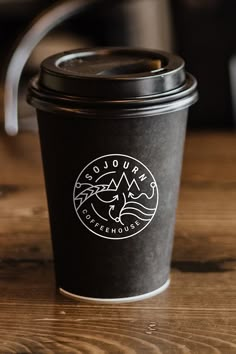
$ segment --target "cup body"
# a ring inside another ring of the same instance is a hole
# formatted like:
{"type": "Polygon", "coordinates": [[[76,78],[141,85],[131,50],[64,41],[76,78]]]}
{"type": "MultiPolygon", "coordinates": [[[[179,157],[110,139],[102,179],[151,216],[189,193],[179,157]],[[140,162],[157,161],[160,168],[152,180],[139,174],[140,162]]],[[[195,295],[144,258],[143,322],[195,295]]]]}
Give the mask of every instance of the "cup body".
{"type": "Polygon", "coordinates": [[[137,297],[157,291],[167,283],[169,278],[175,219],[175,212],[177,203],[187,115],[187,109],[178,112],[150,117],[140,117],[136,119],[122,119],[108,120],[93,118],[89,119],[38,111],[38,120],[48,200],[57,282],[58,287],[71,294],[89,298],[119,300],[137,297]],[[136,195],[128,197],[131,190],[127,183],[121,184],[119,190],[92,195],[76,210],[79,204],[75,202],[76,194],[74,190],[80,174],[91,162],[85,173],[94,179],[87,181],[94,186],[102,184],[103,180],[109,185],[113,178],[117,185],[125,171],[129,184],[135,179],[140,189],[132,190],[136,195]],[[117,194],[121,200],[123,192],[128,206],[127,212],[131,215],[122,215],[121,220],[122,224],[111,219],[109,211],[113,218],[118,216],[124,201],[118,201],[122,205],[116,205],[117,200],[112,201],[117,194]],[[157,184],[151,200],[152,190],[149,186],[154,180],[157,184]],[[95,180],[108,172],[113,172],[98,181],[95,180]],[[139,178],[144,174],[148,177],[143,180],[139,178]],[[92,209],[96,204],[97,215],[92,209]],[[143,192],[148,196],[144,195],[138,198],[143,192]],[[116,208],[109,208],[113,204],[116,208]],[[137,173],[135,167],[140,169],[137,173]],[[150,177],[148,170],[154,178],[150,177]]]}
{"type": "Polygon", "coordinates": [[[193,77],[185,72],[183,59],[171,54],[155,51],[122,48],[83,50],[59,54],[47,59],[42,65],[40,75],[31,83],[28,100],[37,110],[38,122],[47,193],[57,284],[62,294],[78,299],[84,299],[105,302],[119,302],[140,300],[162,292],[169,284],[169,279],[175,220],[175,216],[179,187],[188,109],[197,99],[196,82],[193,77]]]}

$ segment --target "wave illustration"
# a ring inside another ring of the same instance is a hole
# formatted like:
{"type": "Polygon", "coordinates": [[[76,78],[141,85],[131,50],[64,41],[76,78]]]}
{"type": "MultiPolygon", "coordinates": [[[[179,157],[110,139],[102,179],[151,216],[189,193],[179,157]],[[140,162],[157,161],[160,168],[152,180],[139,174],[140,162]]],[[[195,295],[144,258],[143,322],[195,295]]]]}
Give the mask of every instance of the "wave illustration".
{"type": "Polygon", "coordinates": [[[149,208],[138,202],[130,201],[128,202],[126,202],[125,207],[130,207],[135,208],[145,213],[153,214],[154,213],[156,209],[154,208],[149,208]]]}
{"type": "Polygon", "coordinates": [[[155,209],[146,208],[146,207],[138,203],[134,203],[130,202],[131,203],[127,203],[120,213],[120,218],[123,216],[127,215],[131,215],[143,221],[150,221],[155,213],[155,209]]]}

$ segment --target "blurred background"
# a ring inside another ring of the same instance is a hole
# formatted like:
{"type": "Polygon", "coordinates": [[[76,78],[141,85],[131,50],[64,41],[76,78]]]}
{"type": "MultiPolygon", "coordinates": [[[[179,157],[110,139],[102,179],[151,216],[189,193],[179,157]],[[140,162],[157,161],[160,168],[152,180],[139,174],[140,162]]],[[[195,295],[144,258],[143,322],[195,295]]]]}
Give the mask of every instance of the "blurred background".
{"type": "MultiPolygon", "coordinates": [[[[200,101],[190,110],[189,129],[234,129],[236,122],[236,23],[235,19],[236,9],[236,0],[105,0],[100,1],[78,15],[70,19],[55,29],[41,41],[34,51],[23,73],[20,92],[20,118],[30,117],[34,113],[25,102],[25,93],[27,82],[38,70],[41,61],[46,57],[57,52],[81,47],[96,46],[136,46],[159,49],[174,52],[184,57],[188,70],[195,75],[199,83],[200,101]]],[[[3,84],[7,65],[17,43],[32,21],[41,12],[57,2],[53,0],[0,0],[0,33],[1,47],[0,56],[1,64],[0,68],[1,88],[3,84]]],[[[3,93],[3,89],[1,89],[1,100],[3,93]]]]}

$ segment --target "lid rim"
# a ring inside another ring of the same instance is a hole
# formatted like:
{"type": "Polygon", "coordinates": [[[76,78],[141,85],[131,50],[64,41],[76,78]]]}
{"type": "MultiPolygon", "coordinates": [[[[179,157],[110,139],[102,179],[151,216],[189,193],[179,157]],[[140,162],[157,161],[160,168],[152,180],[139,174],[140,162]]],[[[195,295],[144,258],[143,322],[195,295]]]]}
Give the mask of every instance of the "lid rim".
{"type": "Polygon", "coordinates": [[[125,99],[110,99],[108,98],[104,99],[100,97],[86,97],[71,95],[62,95],[58,92],[48,89],[40,85],[38,75],[31,80],[29,88],[29,95],[35,96],[43,101],[63,102],[71,106],[88,105],[88,106],[95,105],[98,107],[101,106],[134,106],[144,106],[156,104],[177,100],[185,96],[191,95],[197,88],[197,82],[195,78],[190,74],[186,72],[186,80],[184,84],[180,86],[173,90],[162,93],[154,95],[150,95],[133,97],[128,97],[125,99]]]}
{"type": "Polygon", "coordinates": [[[51,92],[52,96],[49,97],[48,91],[45,96],[37,86],[37,77],[32,81],[27,98],[27,101],[37,109],[57,113],[67,113],[89,117],[89,115],[99,117],[100,113],[103,117],[112,118],[117,115],[120,117],[144,116],[154,115],[168,113],[190,107],[192,105],[198,100],[197,83],[196,79],[191,75],[187,73],[187,80],[185,86],[182,86],[177,92],[175,91],[164,96],[160,95],[138,98],[130,100],[114,101],[99,101],[91,100],[91,98],[82,98],[66,96],[56,96],[51,92]]]}
{"type": "Polygon", "coordinates": [[[143,107],[140,109],[125,109],[102,110],[92,109],[85,110],[77,108],[77,110],[56,105],[51,102],[43,102],[35,97],[29,95],[27,98],[28,103],[32,104],[35,108],[39,110],[48,112],[53,113],[65,114],[66,113],[75,116],[86,117],[86,119],[94,119],[96,116],[96,119],[116,119],[131,118],[133,119],[143,117],[147,117],[167,114],[173,112],[182,110],[187,109],[191,106],[198,101],[198,93],[199,92],[195,91],[190,95],[182,98],[176,101],[160,105],[143,107]],[[113,115],[116,111],[118,115],[113,115]]]}

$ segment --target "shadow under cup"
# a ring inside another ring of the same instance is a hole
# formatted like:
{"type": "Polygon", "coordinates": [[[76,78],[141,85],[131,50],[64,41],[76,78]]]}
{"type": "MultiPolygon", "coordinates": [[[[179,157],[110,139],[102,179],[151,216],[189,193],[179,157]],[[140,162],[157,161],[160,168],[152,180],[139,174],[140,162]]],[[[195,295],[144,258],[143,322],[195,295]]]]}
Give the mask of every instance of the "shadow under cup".
{"type": "Polygon", "coordinates": [[[107,302],[133,301],[146,298],[162,292],[169,284],[170,265],[177,203],[188,109],[197,99],[196,80],[185,71],[183,60],[177,56],[157,51],[121,48],[80,50],[59,54],[46,59],[42,64],[40,75],[32,81],[29,89],[28,100],[37,110],[41,146],[46,186],[54,254],[57,285],[62,294],[75,298],[107,302]]]}

